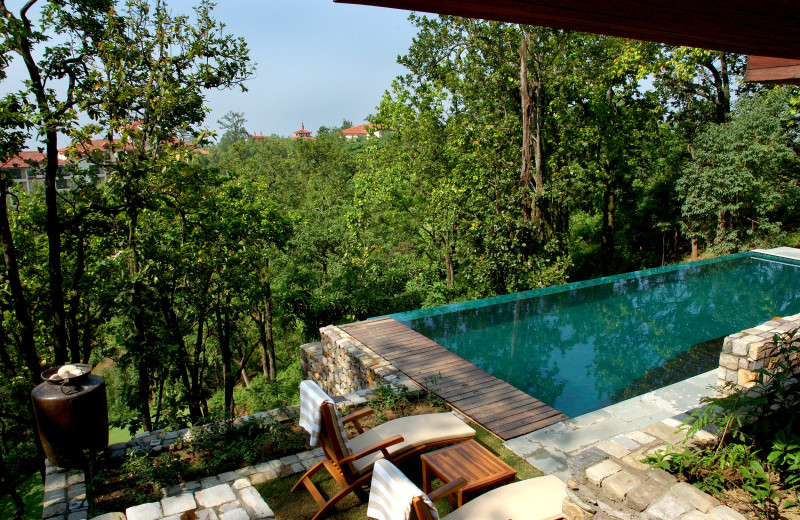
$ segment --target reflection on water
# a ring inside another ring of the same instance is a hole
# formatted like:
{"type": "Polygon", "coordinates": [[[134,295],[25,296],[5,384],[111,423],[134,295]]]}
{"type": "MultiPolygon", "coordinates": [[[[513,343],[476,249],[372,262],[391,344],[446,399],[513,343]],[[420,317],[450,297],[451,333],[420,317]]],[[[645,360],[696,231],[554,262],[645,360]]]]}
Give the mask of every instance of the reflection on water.
{"type": "Polygon", "coordinates": [[[575,416],[709,370],[717,366],[720,341],[715,347],[717,352],[709,354],[707,345],[698,345],[759,324],[772,318],[800,312],[800,269],[794,266],[751,258],[738,258],[664,273],[644,276],[482,307],[453,311],[404,322],[410,327],[492,374],[570,416],[575,416]]]}

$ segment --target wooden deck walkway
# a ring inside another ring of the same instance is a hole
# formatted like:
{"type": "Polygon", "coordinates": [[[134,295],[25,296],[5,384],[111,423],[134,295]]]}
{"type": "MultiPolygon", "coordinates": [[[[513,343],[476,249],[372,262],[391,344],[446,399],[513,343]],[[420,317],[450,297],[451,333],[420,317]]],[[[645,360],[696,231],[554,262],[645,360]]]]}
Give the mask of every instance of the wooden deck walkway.
{"type": "Polygon", "coordinates": [[[569,418],[567,416],[457,356],[435,342],[391,318],[381,318],[339,326],[345,331],[380,355],[419,384],[438,395],[454,408],[505,441],[534,431],[569,418]]]}

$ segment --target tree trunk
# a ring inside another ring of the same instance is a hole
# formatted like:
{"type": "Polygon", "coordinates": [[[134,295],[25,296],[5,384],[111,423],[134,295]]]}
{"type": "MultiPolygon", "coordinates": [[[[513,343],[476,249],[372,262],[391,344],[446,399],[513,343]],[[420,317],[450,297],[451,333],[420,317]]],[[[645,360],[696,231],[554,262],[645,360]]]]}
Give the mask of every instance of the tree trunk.
{"type": "Polygon", "coordinates": [[[230,301],[229,295],[226,299],[226,307],[223,312],[221,301],[218,299],[215,306],[217,333],[217,338],[222,364],[222,383],[224,390],[224,411],[225,417],[229,418],[233,417],[233,389],[234,385],[233,376],[231,368],[232,358],[232,354],[230,348],[230,321],[228,305],[230,301]]]}
{"type": "Polygon", "coordinates": [[[85,241],[81,227],[79,225],[77,232],[75,271],[73,279],[73,287],[68,311],[66,321],[68,325],[68,342],[70,357],[70,362],[77,363],[81,361],[81,343],[78,319],[80,304],[80,294],[78,290],[79,285],[85,270],[85,241]]]}
{"type": "Polygon", "coordinates": [[[274,338],[273,318],[273,314],[271,290],[271,285],[268,279],[265,284],[266,294],[264,298],[264,316],[265,328],[266,350],[268,365],[268,378],[271,382],[276,380],[276,362],[274,338]]]}
{"type": "Polygon", "coordinates": [[[532,138],[531,134],[533,99],[528,82],[528,49],[530,41],[528,34],[523,30],[519,47],[520,67],[520,88],[522,123],[522,155],[519,185],[523,190],[527,190],[522,199],[522,215],[525,220],[531,221],[533,217],[533,202],[530,194],[532,161],[532,138]]]}
{"type": "Polygon", "coordinates": [[[615,246],[614,241],[615,225],[614,221],[615,205],[615,193],[613,181],[607,180],[604,184],[602,215],[602,221],[601,236],[602,240],[601,247],[601,271],[604,275],[609,274],[614,262],[614,252],[615,246]]]}
{"type": "Polygon", "coordinates": [[[699,258],[699,245],[697,239],[693,237],[691,240],[691,260],[695,260],[699,258]]]}
{"type": "Polygon", "coordinates": [[[67,337],[63,285],[63,277],[61,259],[61,225],[59,220],[56,182],[58,173],[58,163],[57,132],[48,130],[46,147],[47,157],[47,164],[45,172],[45,194],[48,247],[49,280],[52,312],[54,350],[56,366],[67,362],[67,337]]]}
{"type": "Polygon", "coordinates": [[[7,280],[15,314],[19,327],[20,342],[19,353],[29,372],[29,380],[33,387],[39,385],[41,369],[40,360],[36,348],[34,336],[34,325],[30,315],[28,305],[20,279],[19,268],[9,222],[7,205],[8,187],[4,182],[0,187],[0,244],[2,248],[7,280]]]}
{"type": "Polygon", "coordinates": [[[56,365],[64,364],[67,360],[67,335],[65,321],[62,266],[61,261],[61,227],[58,215],[56,181],[58,173],[58,133],[56,129],[48,127],[56,116],[52,112],[50,104],[51,100],[45,88],[39,66],[33,57],[30,36],[19,36],[15,49],[23,59],[30,79],[30,84],[35,96],[39,114],[45,126],[43,128],[46,140],[45,192],[46,216],[46,227],[48,243],[48,266],[53,328],[54,356],[56,365]]]}
{"type": "Polygon", "coordinates": [[[452,247],[448,241],[445,245],[445,256],[446,278],[446,283],[448,288],[454,288],[454,269],[452,257],[452,247]]]}

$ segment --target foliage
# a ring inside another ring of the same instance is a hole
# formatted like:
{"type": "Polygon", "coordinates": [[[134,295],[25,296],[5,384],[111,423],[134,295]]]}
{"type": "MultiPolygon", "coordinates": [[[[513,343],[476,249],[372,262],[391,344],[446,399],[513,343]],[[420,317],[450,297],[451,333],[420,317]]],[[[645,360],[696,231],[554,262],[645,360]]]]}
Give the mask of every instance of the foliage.
{"type": "Polygon", "coordinates": [[[712,446],[691,447],[679,452],[668,450],[647,458],[650,463],[676,473],[682,474],[701,489],[717,493],[732,487],[740,487],[749,493],[752,501],[767,518],[777,518],[780,509],[797,505],[797,493],[800,488],[800,425],[794,412],[800,405],[800,381],[796,378],[800,370],[800,334],[796,330],[774,336],[769,365],[756,371],[757,378],[752,389],[730,386],[728,395],[706,397],[701,401],[705,405],[688,418],[687,440],[691,439],[701,428],[718,432],[718,442],[712,446]],[[786,499],[780,490],[795,498],[786,499]]]}
{"type": "Polygon", "coordinates": [[[796,179],[797,170],[796,135],[786,129],[792,117],[788,110],[788,91],[779,88],[762,95],[740,99],[735,113],[728,123],[705,127],[694,141],[695,153],[688,165],[686,175],[679,180],[676,187],[682,198],[683,229],[687,236],[706,244],[716,253],[728,253],[754,246],[762,246],[780,237],[781,224],[791,218],[800,196],[796,179]]]}
{"type": "Polygon", "coordinates": [[[191,474],[185,476],[204,476],[217,474],[260,462],[279,458],[285,455],[302,451],[307,446],[307,438],[293,430],[291,426],[275,421],[266,423],[256,419],[245,421],[224,421],[208,423],[193,436],[189,448],[197,459],[192,462],[191,474]]]}

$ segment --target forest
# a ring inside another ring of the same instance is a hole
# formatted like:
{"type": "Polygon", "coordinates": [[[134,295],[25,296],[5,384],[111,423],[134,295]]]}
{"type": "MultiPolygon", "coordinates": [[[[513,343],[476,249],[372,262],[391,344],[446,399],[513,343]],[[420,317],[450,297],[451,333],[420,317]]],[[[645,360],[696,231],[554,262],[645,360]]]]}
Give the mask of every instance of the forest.
{"type": "Polygon", "coordinates": [[[228,112],[218,136],[204,130],[208,89],[245,88],[253,69],[245,42],[214,21],[212,4],[202,2],[192,17],[171,14],[164,2],[99,0],[91,2],[46,2],[40,23],[0,6],[3,55],[0,82],[11,59],[24,61],[31,81],[0,101],[0,156],[11,158],[37,133],[46,150],[45,187],[25,192],[5,170],[0,178],[0,245],[3,251],[0,336],[0,492],[40,466],[28,396],[47,366],[86,361],[107,379],[111,425],[134,432],[183,426],[268,409],[297,399],[299,345],[318,339],[318,328],[389,313],[502,294],[761,247],[798,244],[798,89],[742,83],[744,56],[550,29],[450,17],[410,16],[418,35],[400,61],[407,71],[387,87],[368,124],[381,135],[347,141],[341,133],[351,122],[319,128],[315,139],[251,138],[246,113],[228,112]],[[65,147],[75,188],[58,192],[58,146],[65,147]],[[92,139],[107,139],[109,148],[91,148],[92,139]],[[108,173],[108,182],[96,183],[98,168],[108,173]]]}

